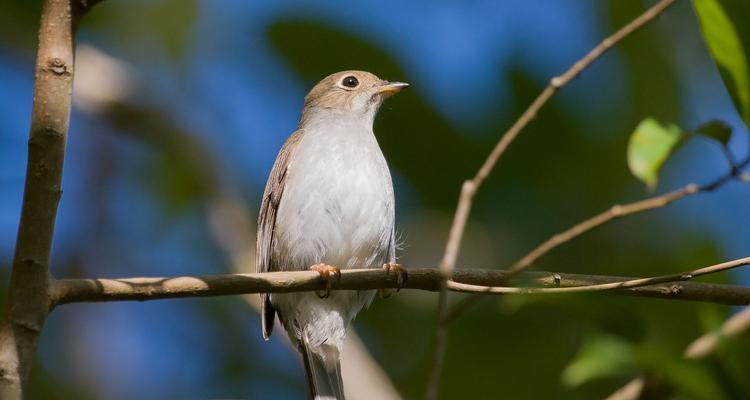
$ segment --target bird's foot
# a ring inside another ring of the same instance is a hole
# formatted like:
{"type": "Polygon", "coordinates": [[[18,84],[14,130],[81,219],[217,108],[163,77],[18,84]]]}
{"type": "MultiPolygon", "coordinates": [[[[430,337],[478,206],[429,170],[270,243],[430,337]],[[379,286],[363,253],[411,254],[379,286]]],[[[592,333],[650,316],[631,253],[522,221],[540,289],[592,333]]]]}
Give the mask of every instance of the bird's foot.
{"type": "Polygon", "coordinates": [[[326,283],[326,287],[325,292],[315,291],[319,298],[328,298],[330,295],[331,286],[333,279],[341,279],[341,272],[339,268],[324,263],[320,263],[314,265],[309,268],[312,271],[318,272],[321,277],[326,283]]]}
{"type": "MultiPolygon", "coordinates": [[[[390,274],[392,272],[396,274],[397,286],[396,292],[398,292],[406,281],[408,277],[407,270],[399,264],[395,263],[387,263],[383,265],[383,268],[386,272],[386,274],[390,274]]],[[[390,297],[390,293],[385,289],[379,289],[379,293],[381,298],[386,298],[390,297]]]]}

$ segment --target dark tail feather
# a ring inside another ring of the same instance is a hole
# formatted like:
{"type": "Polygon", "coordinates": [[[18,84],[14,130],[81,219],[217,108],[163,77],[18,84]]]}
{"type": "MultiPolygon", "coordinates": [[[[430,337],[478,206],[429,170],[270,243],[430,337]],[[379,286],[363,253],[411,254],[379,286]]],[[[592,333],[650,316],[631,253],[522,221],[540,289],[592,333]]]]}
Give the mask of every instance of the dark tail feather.
{"type": "Polygon", "coordinates": [[[267,341],[270,337],[274,326],[276,310],[271,303],[269,294],[261,294],[261,307],[262,329],[263,338],[267,341]]]}
{"type": "Polygon", "coordinates": [[[344,393],[340,362],[340,357],[338,349],[334,346],[323,344],[314,348],[310,346],[304,340],[300,340],[299,344],[303,359],[310,397],[316,400],[345,400],[344,393]]]}

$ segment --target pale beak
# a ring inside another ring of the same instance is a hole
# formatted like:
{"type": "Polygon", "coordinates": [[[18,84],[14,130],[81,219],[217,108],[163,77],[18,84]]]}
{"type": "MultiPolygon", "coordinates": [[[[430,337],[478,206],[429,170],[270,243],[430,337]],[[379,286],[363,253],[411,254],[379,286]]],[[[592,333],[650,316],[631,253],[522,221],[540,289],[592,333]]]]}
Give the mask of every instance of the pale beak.
{"type": "Polygon", "coordinates": [[[387,82],[382,85],[378,87],[378,92],[386,94],[394,94],[410,86],[408,83],[398,82],[387,82]]]}

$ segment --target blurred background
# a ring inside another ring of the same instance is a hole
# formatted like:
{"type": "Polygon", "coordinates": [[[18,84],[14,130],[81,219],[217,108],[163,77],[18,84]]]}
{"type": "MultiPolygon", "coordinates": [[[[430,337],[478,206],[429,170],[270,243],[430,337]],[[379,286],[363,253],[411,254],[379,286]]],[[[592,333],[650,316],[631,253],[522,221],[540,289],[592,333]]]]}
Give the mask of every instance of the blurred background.
{"type": "MultiPolygon", "coordinates": [[[[555,74],[561,73],[603,38],[642,12],[647,2],[622,0],[396,1],[278,1],[107,0],[88,14],[79,28],[74,101],[52,266],[55,277],[120,277],[253,272],[254,225],[265,180],[282,142],[296,128],[304,94],[322,77],[343,69],[366,69],[386,79],[410,82],[413,88],[386,102],[374,127],[396,183],[400,262],[409,267],[434,267],[440,259],[461,182],[475,172],[501,134],[555,74]]],[[[652,194],[628,173],[625,149],[630,132],[647,115],[691,129],[713,118],[725,119],[736,131],[730,146],[740,158],[748,151],[747,133],[703,44],[690,2],[683,1],[609,53],[559,93],[511,147],[477,197],[458,263],[463,268],[504,268],[547,237],[615,203],[636,200],[652,194]]],[[[584,295],[525,298],[510,297],[486,299],[451,324],[441,392],[443,398],[581,399],[602,397],[642,372],[671,381],[686,398],[739,398],[750,392],[750,339],[727,341],[715,357],[702,363],[681,361],[682,349],[695,337],[716,327],[735,310],[726,306],[648,299],[584,295]]],[[[259,318],[247,300],[237,296],[137,303],[63,305],[48,318],[30,385],[30,398],[120,399],[301,398],[305,392],[301,363],[278,330],[269,344],[262,341],[259,318]]],[[[534,267],[539,270],[634,276],[678,272],[750,254],[750,185],[729,184],[715,193],[695,196],[668,207],[610,223],[550,253],[534,267]]],[[[0,289],[7,285],[22,197],[40,1],[0,1],[0,289]]],[[[361,313],[353,325],[383,378],[404,398],[423,398],[431,362],[437,294],[405,290],[361,313]]],[[[717,143],[699,139],[690,141],[665,165],[657,193],[691,182],[703,183],[728,171],[726,162],[717,143]]],[[[735,21],[750,19],[750,5],[737,0],[726,6],[735,21]]],[[[750,284],[750,274],[739,272],[711,277],[713,281],[750,284]]],[[[743,37],[750,35],[750,25],[736,25],[743,37]]],[[[347,382],[359,373],[349,368],[343,373],[347,382]]]]}

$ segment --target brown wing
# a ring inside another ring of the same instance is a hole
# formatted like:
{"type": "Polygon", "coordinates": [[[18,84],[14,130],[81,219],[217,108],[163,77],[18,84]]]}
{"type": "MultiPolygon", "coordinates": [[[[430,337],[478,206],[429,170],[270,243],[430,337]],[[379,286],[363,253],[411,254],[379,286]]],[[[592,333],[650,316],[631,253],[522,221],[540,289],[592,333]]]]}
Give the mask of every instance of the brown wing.
{"type": "MultiPolygon", "coordinates": [[[[304,130],[297,130],[286,140],[279,153],[271,171],[265,188],[258,220],[258,225],[256,247],[256,272],[267,272],[272,270],[271,257],[277,212],[286,183],[288,169],[293,159],[295,151],[303,135],[304,130]]],[[[275,314],[275,310],[270,302],[269,294],[261,294],[261,310],[263,337],[267,341],[272,332],[275,314]]]]}

